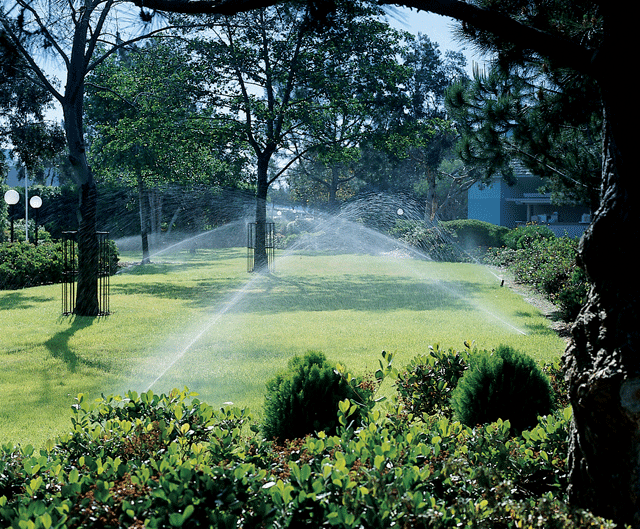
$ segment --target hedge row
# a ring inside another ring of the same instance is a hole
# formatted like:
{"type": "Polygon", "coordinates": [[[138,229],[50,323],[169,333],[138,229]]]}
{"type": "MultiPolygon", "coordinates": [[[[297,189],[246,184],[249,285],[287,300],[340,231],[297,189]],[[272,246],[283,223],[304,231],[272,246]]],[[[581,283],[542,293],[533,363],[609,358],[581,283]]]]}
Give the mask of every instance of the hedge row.
{"type": "Polygon", "coordinates": [[[48,242],[36,246],[26,242],[17,242],[0,244],[0,289],[6,290],[30,287],[45,284],[58,283],[62,281],[64,270],[62,256],[62,245],[58,242],[48,242]]]}
{"type": "Polygon", "coordinates": [[[427,223],[423,221],[407,220],[401,220],[390,230],[390,234],[406,243],[419,249],[434,260],[457,262],[468,262],[479,256],[490,247],[502,247],[505,243],[504,239],[510,229],[474,219],[462,219],[433,223],[427,223]]]}
{"type": "Polygon", "coordinates": [[[418,417],[390,404],[385,411],[369,410],[351,427],[356,405],[346,398],[338,404],[336,434],[321,433],[278,443],[260,437],[249,411],[231,407],[216,409],[198,400],[186,390],[163,394],[129,392],[125,397],[101,397],[93,402],[79,394],[73,407],[71,432],[37,450],[5,445],[0,453],[0,521],[3,527],[63,528],[98,527],[111,528],[138,527],[333,527],[492,528],[529,527],[561,528],[615,527],[585,511],[569,507],[566,499],[567,437],[570,412],[569,408],[542,418],[536,426],[513,437],[509,423],[501,420],[472,428],[440,415],[418,417]]]}
{"type": "Polygon", "coordinates": [[[518,244],[517,249],[507,248],[493,249],[485,255],[485,262],[497,266],[506,268],[513,273],[516,281],[520,283],[530,285],[559,307],[563,321],[573,321],[586,301],[589,285],[586,274],[577,264],[576,259],[578,248],[578,240],[565,237],[543,237],[529,238],[527,244],[518,244]]]}
{"type": "MultiPolygon", "coordinates": [[[[7,243],[0,244],[0,290],[18,289],[46,284],[60,283],[63,279],[64,269],[62,243],[49,241],[36,245],[22,241],[21,242],[7,243]]],[[[109,259],[108,268],[111,275],[117,271],[118,261],[118,253],[114,241],[109,241],[109,259]]]]}

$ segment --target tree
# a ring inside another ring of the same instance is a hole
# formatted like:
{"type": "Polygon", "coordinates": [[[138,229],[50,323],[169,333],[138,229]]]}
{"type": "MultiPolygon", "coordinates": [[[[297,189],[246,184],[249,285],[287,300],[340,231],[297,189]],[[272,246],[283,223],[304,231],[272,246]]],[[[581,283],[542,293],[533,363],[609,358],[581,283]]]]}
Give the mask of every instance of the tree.
{"type": "Polygon", "coordinates": [[[6,138],[14,153],[26,167],[32,180],[44,174],[44,166],[52,161],[62,150],[64,142],[64,136],[60,126],[46,121],[44,112],[52,106],[52,95],[30,76],[30,66],[21,55],[4,29],[0,26],[0,134],[6,138]]]}
{"type": "MultiPolygon", "coordinates": [[[[37,3],[24,0],[6,1],[0,12],[0,23],[9,44],[5,49],[11,49],[29,70],[29,79],[53,97],[62,108],[64,119],[64,130],[73,177],[79,188],[78,227],[78,269],[76,314],[86,316],[96,316],[99,310],[98,295],[98,241],[96,231],[97,186],[87,159],[87,147],[84,134],[83,112],[86,76],[100,63],[127,43],[118,40],[111,32],[120,13],[116,14],[120,2],[115,0],[80,0],[65,2],[46,0],[37,3]],[[55,69],[47,68],[49,59],[65,74],[64,88],[60,89],[55,69]],[[104,47],[100,53],[95,54],[99,43],[104,47]]],[[[152,29],[131,39],[137,41],[161,30],[152,29]]]]}
{"type": "MultiPolygon", "coordinates": [[[[389,58],[391,52],[371,45],[370,41],[364,41],[367,47],[358,57],[354,45],[363,43],[354,39],[365,27],[375,38],[371,41],[378,44],[382,41],[375,32],[391,34],[391,29],[381,27],[376,20],[377,10],[345,4],[337,5],[335,15],[320,28],[315,24],[309,8],[295,4],[276,6],[213,21],[210,28],[217,34],[215,39],[202,39],[193,47],[209,65],[211,82],[216,88],[210,104],[225,110],[219,118],[227,122],[230,130],[242,137],[256,158],[256,226],[255,259],[256,268],[263,268],[268,264],[265,243],[266,209],[268,189],[302,154],[327,143],[336,143],[337,138],[317,134],[321,124],[339,113],[346,117],[350,105],[363,104],[355,99],[365,93],[370,98],[392,88],[387,79],[373,91],[372,84],[381,81],[376,76],[356,77],[340,63],[341,59],[349,59],[349,64],[355,64],[357,58],[364,64],[383,53],[389,58]],[[358,82],[348,85],[349,80],[358,82]],[[303,145],[302,150],[293,148],[303,145]]],[[[385,41],[392,51],[394,42],[387,36],[385,41]]]]}
{"type": "Polygon", "coordinates": [[[474,71],[473,82],[455,85],[447,92],[447,107],[454,117],[462,136],[458,146],[458,153],[464,161],[481,171],[483,180],[487,182],[496,171],[508,178],[513,178],[513,160],[518,160],[534,173],[547,178],[547,186],[553,193],[554,200],[560,203],[585,203],[596,211],[599,201],[599,183],[601,167],[601,148],[602,110],[597,88],[591,79],[553,70],[543,64],[538,67],[529,63],[526,68],[503,70],[497,65],[488,72],[474,71]]]}
{"type": "Polygon", "coordinates": [[[445,89],[452,83],[466,78],[464,71],[466,60],[460,53],[448,52],[442,57],[437,43],[432,43],[426,35],[419,34],[406,51],[404,57],[405,64],[409,67],[412,73],[407,88],[410,103],[409,112],[402,117],[406,136],[412,139],[412,144],[406,152],[408,159],[425,184],[426,189],[425,220],[434,220],[438,211],[438,204],[436,196],[436,187],[440,174],[438,169],[446,154],[451,151],[456,134],[447,117],[444,106],[445,89]]]}
{"type": "MultiPolygon", "coordinates": [[[[444,175],[439,168],[444,159],[452,154],[452,146],[457,134],[446,114],[443,102],[446,87],[456,80],[467,77],[464,71],[465,59],[461,54],[452,52],[441,53],[438,44],[432,43],[428,37],[420,34],[417,38],[411,37],[401,51],[399,60],[406,72],[399,95],[395,99],[395,105],[389,105],[374,117],[375,125],[366,139],[361,145],[361,156],[352,173],[378,191],[407,193],[425,200],[424,216],[426,220],[433,220],[439,211],[437,187],[444,175]]],[[[452,194],[455,186],[450,186],[448,197],[452,194]]],[[[457,179],[447,178],[452,183],[458,183],[457,179]]]]}
{"type": "Polygon", "coordinates": [[[369,18],[350,25],[341,38],[335,38],[322,43],[323,69],[306,90],[304,97],[312,103],[314,111],[304,123],[304,134],[295,140],[296,152],[301,153],[297,170],[290,173],[288,179],[294,190],[304,188],[306,192],[321,188],[329,210],[335,210],[338,206],[338,192],[350,187],[356,177],[355,167],[362,156],[362,144],[368,140],[380,123],[386,121],[386,116],[400,108],[406,108],[407,103],[403,88],[408,83],[410,71],[399,60],[410,34],[398,32],[390,28],[384,21],[369,18]]]}
{"type": "Polygon", "coordinates": [[[183,41],[172,39],[162,42],[151,42],[144,46],[125,49],[103,62],[88,78],[87,120],[93,132],[91,157],[95,170],[108,178],[130,182],[137,188],[140,216],[143,263],[149,262],[149,234],[159,233],[162,208],[159,189],[162,185],[179,183],[186,188],[195,185],[236,185],[242,176],[242,157],[227,149],[231,142],[217,134],[211,114],[213,109],[199,104],[200,96],[206,92],[198,67],[183,58],[188,54],[183,41]]]}
{"type": "MultiPolygon", "coordinates": [[[[477,37],[505,58],[518,58],[522,63],[543,58],[556,68],[565,68],[594,79],[600,93],[603,111],[602,168],[599,205],[580,244],[579,260],[593,284],[587,302],[573,328],[572,340],[564,356],[569,367],[570,397],[574,411],[570,453],[570,498],[574,503],[620,522],[640,526],[640,403],[640,329],[637,323],[640,316],[640,295],[637,287],[634,238],[639,222],[640,181],[633,173],[631,162],[635,138],[630,132],[638,122],[636,109],[624,95],[623,72],[629,71],[626,53],[631,48],[636,23],[628,3],[612,1],[487,2],[468,3],[461,0],[381,0],[380,4],[395,4],[429,11],[459,20],[471,38],[477,37]],[[549,15],[558,19],[549,25],[549,15]]],[[[171,11],[233,13],[271,4],[273,0],[250,1],[224,0],[143,0],[147,8],[171,11]]],[[[316,11],[329,10],[331,3],[312,3],[316,11]]]]}

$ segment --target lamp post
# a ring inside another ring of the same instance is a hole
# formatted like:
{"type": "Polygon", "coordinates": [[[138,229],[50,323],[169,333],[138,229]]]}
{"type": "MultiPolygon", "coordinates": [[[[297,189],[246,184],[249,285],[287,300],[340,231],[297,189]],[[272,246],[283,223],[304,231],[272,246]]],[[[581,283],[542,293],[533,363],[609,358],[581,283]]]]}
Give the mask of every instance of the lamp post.
{"type": "Polygon", "coordinates": [[[19,200],[19,195],[17,191],[10,189],[5,193],[4,198],[5,202],[9,205],[9,212],[11,227],[10,233],[12,244],[14,241],[14,223],[13,216],[11,213],[12,206],[16,204],[19,200]]]}
{"type": "Polygon", "coordinates": [[[38,217],[39,209],[42,205],[42,200],[40,196],[35,195],[30,198],[29,203],[31,207],[35,209],[36,213],[35,218],[35,239],[34,243],[36,247],[38,244],[38,217]]]}

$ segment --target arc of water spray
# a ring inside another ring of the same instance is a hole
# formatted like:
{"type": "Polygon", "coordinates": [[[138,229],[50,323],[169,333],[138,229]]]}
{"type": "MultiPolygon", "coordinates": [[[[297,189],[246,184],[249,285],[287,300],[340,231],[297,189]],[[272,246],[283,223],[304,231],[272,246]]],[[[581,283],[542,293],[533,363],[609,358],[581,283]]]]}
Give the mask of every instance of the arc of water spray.
{"type": "MultiPolygon", "coordinates": [[[[258,273],[237,292],[229,300],[223,307],[214,314],[202,328],[172,360],[152,382],[147,388],[148,392],[157,382],[165,376],[167,372],[181,360],[186,354],[202,337],[215,324],[232,308],[244,297],[249,289],[254,286],[256,282],[264,277],[265,273],[258,273]]],[[[475,305],[478,310],[490,316],[520,334],[526,336],[527,333],[506,321],[485,308],[475,305]]],[[[430,258],[416,249],[408,245],[396,240],[395,244],[405,247],[410,253],[419,254],[424,257],[430,258]]],[[[462,298],[461,294],[450,289],[437,282],[436,287],[449,292],[453,297],[462,298]]],[[[279,257],[277,261],[281,261],[287,256],[291,256],[295,247],[295,243],[292,248],[287,251],[284,256],[279,257]]],[[[324,219],[320,225],[329,225],[329,219],[324,219]]],[[[497,278],[501,279],[489,269],[485,267],[489,272],[497,278]]],[[[193,238],[198,237],[204,234],[199,234],[193,238]]],[[[347,222],[346,219],[341,219],[347,222]]]]}
{"type": "Polygon", "coordinates": [[[202,337],[214,325],[232,308],[242,299],[250,287],[251,287],[264,276],[261,272],[244,285],[239,291],[234,294],[228,302],[210,318],[202,328],[172,360],[152,382],[148,386],[146,391],[149,391],[176,363],[182,359],[185,355],[202,337]]]}

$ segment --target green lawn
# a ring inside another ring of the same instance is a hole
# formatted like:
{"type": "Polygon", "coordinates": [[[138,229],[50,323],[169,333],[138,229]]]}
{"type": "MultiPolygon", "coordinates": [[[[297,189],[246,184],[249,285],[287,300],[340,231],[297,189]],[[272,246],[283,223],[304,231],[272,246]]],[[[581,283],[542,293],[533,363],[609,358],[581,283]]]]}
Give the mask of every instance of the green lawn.
{"type": "Polygon", "coordinates": [[[69,408],[78,392],[93,396],[152,388],[156,392],[187,386],[214,406],[230,401],[249,408],[260,417],[265,382],[293,356],[311,349],[323,351],[330,360],[343,362],[355,373],[374,371],[382,350],[395,353],[398,368],[433,344],[461,349],[464,340],[474,340],[479,348],[490,348],[505,342],[543,362],[558,358],[565,345],[549,328],[546,319],[517,294],[500,286],[500,281],[485,268],[470,264],[450,264],[367,255],[289,254],[276,261],[276,272],[266,277],[247,273],[245,249],[221,249],[165,255],[145,267],[134,267],[111,278],[111,316],[96,318],[61,316],[61,287],[57,285],[0,293],[0,441],[37,445],[69,428],[69,408]]]}

